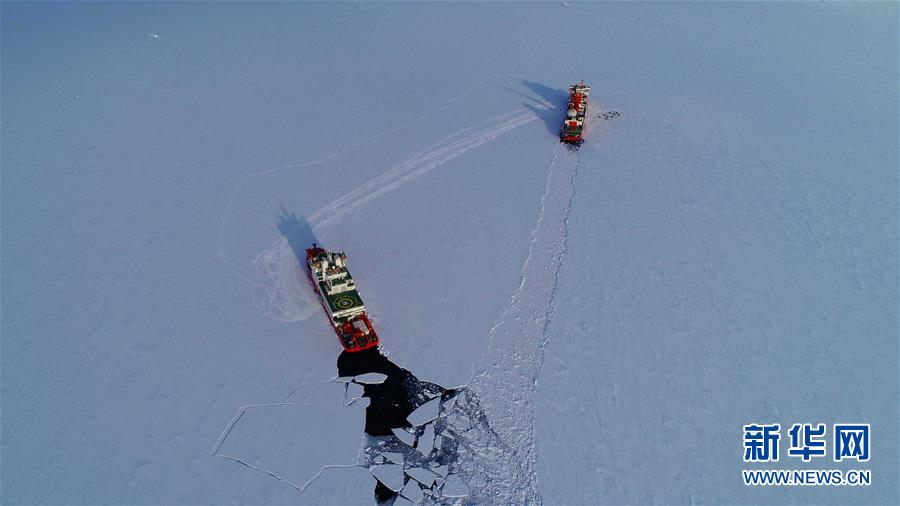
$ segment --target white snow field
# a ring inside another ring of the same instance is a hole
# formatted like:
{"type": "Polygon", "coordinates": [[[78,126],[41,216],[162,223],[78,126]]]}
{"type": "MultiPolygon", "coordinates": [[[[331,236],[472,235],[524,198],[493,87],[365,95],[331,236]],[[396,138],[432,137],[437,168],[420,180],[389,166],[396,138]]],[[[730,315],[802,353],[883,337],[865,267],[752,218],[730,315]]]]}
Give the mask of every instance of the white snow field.
{"type": "Polygon", "coordinates": [[[372,504],[376,475],[409,502],[594,504],[898,504],[900,387],[898,163],[898,3],[876,3],[24,3],[1,3],[2,81],[2,337],[0,439],[0,504],[372,504]],[[363,391],[384,378],[337,379],[338,345],[287,239],[344,251],[389,359],[424,381],[461,389],[459,396],[429,407],[404,439],[366,437],[363,391]],[[757,423],[871,423],[871,461],[864,463],[783,458],[777,465],[743,463],[742,425],[757,423]],[[860,487],[749,487],[740,478],[745,468],[871,469],[872,484],[860,487]],[[556,142],[568,85],[581,79],[592,86],[587,142],[575,153],[556,142]],[[433,457],[453,445],[459,458],[448,465],[433,457]]]}

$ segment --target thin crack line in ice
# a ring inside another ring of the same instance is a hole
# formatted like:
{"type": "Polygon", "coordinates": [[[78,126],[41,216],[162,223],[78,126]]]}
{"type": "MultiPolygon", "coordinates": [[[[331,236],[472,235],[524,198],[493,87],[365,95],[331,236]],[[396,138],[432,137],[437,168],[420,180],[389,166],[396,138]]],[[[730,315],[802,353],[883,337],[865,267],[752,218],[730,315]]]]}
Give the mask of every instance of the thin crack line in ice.
{"type": "MultiPolygon", "coordinates": [[[[249,468],[268,475],[291,486],[301,494],[323,474],[327,469],[338,468],[365,467],[359,464],[326,464],[302,486],[298,486],[291,481],[269,470],[251,464],[237,457],[220,453],[219,451],[234,428],[246,412],[250,409],[264,407],[293,406],[314,406],[321,405],[320,403],[300,402],[283,402],[253,404],[240,407],[237,412],[223,431],[208,454],[213,457],[219,457],[231,460],[249,468]]],[[[303,382],[288,393],[284,398],[285,400],[308,383],[303,382]]],[[[362,455],[362,449],[365,445],[364,438],[357,453],[362,455]]]]}
{"type": "Polygon", "coordinates": [[[553,317],[556,318],[565,323],[578,333],[586,337],[591,338],[596,337],[588,333],[583,329],[575,324],[558,312],[554,311],[553,317]]]}
{"type": "MultiPolygon", "coordinates": [[[[223,454],[216,454],[212,456],[223,458],[234,461],[247,467],[266,474],[278,480],[288,484],[302,494],[305,488],[298,487],[298,486],[289,480],[282,477],[270,471],[255,466],[235,457],[223,454]]],[[[321,474],[321,470],[319,474],[321,474]]]]}
{"type": "Polygon", "coordinates": [[[359,464],[340,465],[336,465],[328,464],[330,465],[325,465],[320,469],[318,473],[308,480],[302,487],[298,489],[301,494],[327,470],[334,468],[343,468],[362,467],[366,467],[359,464]]]}
{"type": "MultiPolygon", "coordinates": [[[[349,152],[372,141],[425,120],[447,109],[454,103],[488,82],[498,77],[514,75],[499,73],[487,77],[452,97],[440,107],[411,120],[403,122],[396,126],[362,139],[341,150],[319,159],[306,162],[301,162],[263,170],[242,176],[237,182],[224,210],[220,224],[217,245],[217,253],[220,259],[235,276],[252,285],[255,281],[249,279],[239,272],[226,257],[223,247],[226,224],[232,205],[245,181],[251,178],[282,171],[320,164],[349,152]]],[[[546,104],[549,108],[553,104],[546,104]]]]}
{"type": "Polygon", "coordinates": [[[297,403],[279,402],[275,403],[253,404],[240,407],[237,412],[223,431],[211,449],[209,454],[215,456],[230,434],[233,428],[248,409],[261,407],[282,406],[298,405],[301,406],[313,406],[318,404],[312,403],[297,403]]]}
{"type": "Polygon", "coordinates": [[[268,475],[289,485],[296,490],[302,495],[308,487],[312,485],[315,481],[319,479],[326,470],[336,468],[343,468],[364,467],[358,464],[339,465],[333,464],[329,464],[325,465],[312,477],[302,486],[298,486],[291,481],[278,475],[273,472],[253,465],[243,460],[229,455],[221,454],[216,454],[215,456],[234,461],[249,468],[268,475]]]}
{"type": "Polygon", "coordinates": [[[281,402],[286,402],[288,398],[289,398],[297,391],[303,387],[308,383],[304,381],[298,386],[293,389],[283,398],[281,402]]]}
{"type": "MultiPolygon", "coordinates": [[[[368,467],[358,464],[349,464],[345,465],[335,464],[329,464],[325,465],[299,489],[300,494],[303,494],[308,487],[321,477],[321,476],[326,470],[334,468],[343,468],[362,467],[368,469],[368,467]]],[[[363,438],[359,449],[357,453],[359,455],[363,455],[363,449],[366,445],[365,438],[363,438]]]]}

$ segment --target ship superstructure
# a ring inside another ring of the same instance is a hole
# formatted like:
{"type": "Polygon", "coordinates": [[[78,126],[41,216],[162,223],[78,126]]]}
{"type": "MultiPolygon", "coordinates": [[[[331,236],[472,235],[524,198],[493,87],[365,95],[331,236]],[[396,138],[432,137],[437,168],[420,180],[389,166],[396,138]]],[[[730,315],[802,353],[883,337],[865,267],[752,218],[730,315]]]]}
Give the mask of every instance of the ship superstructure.
{"type": "Polygon", "coordinates": [[[579,146],[584,141],[583,137],[587,115],[588,103],[588,99],[591,88],[584,84],[583,80],[578,84],[574,84],[569,87],[569,98],[566,113],[566,117],[560,133],[561,142],[579,146]]]}
{"type": "Polygon", "coordinates": [[[322,305],[344,349],[348,351],[359,351],[379,345],[378,337],[369,319],[355,283],[347,267],[346,253],[329,251],[314,245],[307,250],[308,273],[314,289],[321,299],[322,305]]]}

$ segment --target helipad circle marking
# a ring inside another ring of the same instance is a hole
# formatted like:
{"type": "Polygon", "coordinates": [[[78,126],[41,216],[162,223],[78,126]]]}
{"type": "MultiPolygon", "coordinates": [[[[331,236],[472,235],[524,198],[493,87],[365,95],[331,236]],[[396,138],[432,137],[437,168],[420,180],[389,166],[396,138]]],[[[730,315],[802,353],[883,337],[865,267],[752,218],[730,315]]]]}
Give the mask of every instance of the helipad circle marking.
{"type": "Polygon", "coordinates": [[[343,296],[335,299],[335,306],[340,309],[348,309],[353,307],[357,304],[356,300],[352,297],[348,296],[343,296]]]}

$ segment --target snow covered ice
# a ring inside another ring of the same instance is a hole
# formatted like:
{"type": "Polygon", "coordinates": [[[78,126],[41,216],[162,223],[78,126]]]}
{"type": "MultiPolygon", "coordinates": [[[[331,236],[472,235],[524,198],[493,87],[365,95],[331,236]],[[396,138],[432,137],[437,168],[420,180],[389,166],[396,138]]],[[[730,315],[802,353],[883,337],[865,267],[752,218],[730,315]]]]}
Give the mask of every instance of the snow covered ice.
{"type": "Polygon", "coordinates": [[[446,497],[464,497],[467,495],[468,491],[465,484],[461,479],[454,475],[449,477],[442,487],[442,494],[446,497]]]}
{"type": "Polygon", "coordinates": [[[362,504],[374,502],[375,473],[404,500],[568,504],[898,504],[900,409],[898,258],[898,3],[447,3],[107,4],[0,3],[2,50],[2,307],[0,504],[362,504]],[[823,459],[815,467],[872,469],[873,483],[864,487],[745,487],[740,427],[753,422],[870,423],[873,459],[864,465],[823,459]],[[343,355],[296,254],[311,241],[345,252],[384,349],[371,371],[343,355]],[[592,87],[586,143],[575,153],[557,143],[568,85],[582,79],[592,87]],[[427,457],[412,447],[428,430],[434,447],[427,457]]]}

